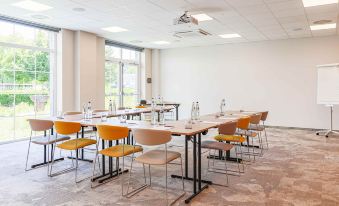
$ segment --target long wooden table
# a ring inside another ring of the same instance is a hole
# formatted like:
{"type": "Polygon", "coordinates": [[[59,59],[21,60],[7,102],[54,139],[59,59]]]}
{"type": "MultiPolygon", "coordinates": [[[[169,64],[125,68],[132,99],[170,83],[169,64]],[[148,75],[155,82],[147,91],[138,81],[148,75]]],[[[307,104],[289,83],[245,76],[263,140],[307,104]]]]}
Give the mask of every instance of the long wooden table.
{"type": "MultiPolygon", "coordinates": [[[[164,100],[163,105],[168,106],[174,106],[174,107],[176,111],[176,120],[179,120],[179,109],[180,103],[176,102],[165,101],[164,100]]],[[[151,102],[147,102],[146,105],[150,106],[151,104],[151,102]]],[[[160,105],[159,103],[158,105],[160,105]]]]}
{"type": "MultiPolygon", "coordinates": [[[[186,129],[185,126],[186,120],[174,121],[168,121],[164,126],[154,125],[147,121],[143,121],[129,120],[125,123],[121,123],[120,120],[114,119],[109,119],[104,122],[99,118],[95,118],[88,120],[84,120],[78,115],[68,115],[61,121],[79,122],[83,128],[88,126],[95,127],[100,124],[122,126],[128,127],[129,129],[142,128],[146,129],[165,130],[171,131],[172,135],[181,136],[185,136],[185,160],[184,162],[185,166],[184,179],[193,181],[193,193],[184,202],[188,203],[196,196],[210,185],[213,181],[202,180],[201,176],[202,172],[201,163],[201,159],[202,155],[201,150],[201,143],[202,135],[210,129],[213,128],[217,128],[221,124],[233,121],[236,121],[243,116],[246,115],[246,116],[258,113],[258,112],[229,111],[223,116],[218,118],[216,114],[203,115],[198,122],[192,125],[192,129],[186,129]],[[188,145],[191,141],[193,145],[192,153],[193,165],[193,173],[190,177],[188,170],[189,167],[188,154],[189,156],[188,145]],[[205,186],[201,184],[205,182],[205,186]]],[[[183,178],[179,175],[170,175],[174,178],[183,178]]],[[[101,177],[106,175],[103,164],[103,173],[101,177]]],[[[55,117],[51,117],[50,120],[60,120],[55,117]]],[[[120,172],[120,168],[117,167],[116,173],[120,172]]],[[[112,171],[110,168],[110,177],[112,177],[112,171]]],[[[82,129],[82,136],[84,136],[84,129],[82,129]]]]}

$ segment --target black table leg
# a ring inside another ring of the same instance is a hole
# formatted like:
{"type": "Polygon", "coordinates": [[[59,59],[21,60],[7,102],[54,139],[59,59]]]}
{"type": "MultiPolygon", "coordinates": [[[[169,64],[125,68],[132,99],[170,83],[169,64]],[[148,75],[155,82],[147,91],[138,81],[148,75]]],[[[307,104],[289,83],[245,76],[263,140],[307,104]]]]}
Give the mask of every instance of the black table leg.
{"type": "Polygon", "coordinates": [[[201,189],[201,135],[199,132],[198,137],[198,143],[197,141],[198,149],[198,187],[200,191],[201,189]]]}
{"type": "Polygon", "coordinates": [[[188,178],[188,142],[190,139],[190,137],[189,136],[185,136],[185,177],[188,178]]]}
{"type": "Polygon", "coordinates": [[[176,120],[180,119],[179,118],[179,113],[178,109],[179,105],[175,105],[176,113],[176,120]]]}

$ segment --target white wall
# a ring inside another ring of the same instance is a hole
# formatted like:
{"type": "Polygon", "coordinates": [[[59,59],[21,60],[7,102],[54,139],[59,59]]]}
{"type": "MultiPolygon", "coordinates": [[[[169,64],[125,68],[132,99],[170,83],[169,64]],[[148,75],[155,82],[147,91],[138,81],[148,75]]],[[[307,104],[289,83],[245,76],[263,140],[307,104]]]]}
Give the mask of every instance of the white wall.
{"type": "MultiPolygon", "coordinates": [[[[188,117],[192,100],[199,101],[201,105],[201,113],[208,113],[217,111],[221,99],[225,97],[231,102],[231,107],[235,109],[258,110],[270,110],[268,122],[271,125],[310,128],[327,128],[329,124],[329,116],[328,109],[316,104],[316,72],[315,65],[339,62],[339,37],[325,37],[321,38],[311,38],[235,44],[228,44],[212,46],[160,50],[160,84],[158,88],[166,100],[182,102],[180,111],[181,117],[188,117]]],[[[339,130],[339,111],[335,111],[335,128],[339,130]]]]}

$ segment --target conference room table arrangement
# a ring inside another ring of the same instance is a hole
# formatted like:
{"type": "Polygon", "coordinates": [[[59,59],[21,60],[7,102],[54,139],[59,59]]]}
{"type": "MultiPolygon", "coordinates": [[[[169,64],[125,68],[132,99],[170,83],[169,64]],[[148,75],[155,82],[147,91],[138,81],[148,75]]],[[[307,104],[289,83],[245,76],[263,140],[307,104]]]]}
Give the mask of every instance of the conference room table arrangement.
{"type": "MultiPolygon", "coordinates": [[[[121,127],[126,127],[130,130],[141,129],[146,129],[163,131],[167,131],[177,138],[185,138],[184,151],[184,171],[183,176],[181,175],[172,174],[171,177],[184,179],[192,183],[192,194],[185,198],[185,203],[188,203],[196,196],[210,185],[214,183],[210,180],[206,180],[202,179],[202,141],[203,137],[210,129],[215,128],[225,123],[236,122],[243,117],[246,117],[257,114],[261,114],[261,112],[253,111],[245,111],[240,110],[236,111],[225,111],[225,114],[216,113],[199,116],[200,117],[193,122],[189,120],[166,121],[165,125],[153,125],[150,121],[136,120],[129,119],[131,120],[122,121],[121,118],[111,118],[103,119],[101,113],[93,114],[93,118],[84,120],[83,115],[65,115],[62,117],[56,117],[42,118],[42,120],[62,121],[67,122],[80,123],[82,128],[80,136],[85,137],[85,128],[90,127],[96,128],[99,125],[107,125],[121,127]],[[192,145],[192,149],[188,150],[190,142],[192,145]],[[187,127],[188,122],[190,122],[190,127],[187,127]],[[192,159],[192,163],[189,163],[189,159],[192,159]],[[190,154],[192,158],[188,158],[190,154]],[[190,172],[190,167],[192,171],[190,172]]],[[[116,170],[113,170],[109,164],[109,172],[105,172],[105,160],[102,156],[102,174],[96,178],[92,178],[92,182],[97,180],[103,182],[122,173],[128,172],[128,170],[121,170],[118,163],[116,170]]],[[[150,112],[150,110],[146,108],[145,109],[117,111],[115,114],[108,114],[107,117],[118,117],[124,114],[134,115],[138,115],[143,112],[150,112]]],[[[127,143],[132,145],[134,142],[133,135],[130,133],[128,136],[127,143]]],[[[167,107],[168,111],[174,107],[167,107]]],[[[109,161],[111,164],[111,157],[109,161]]]]}

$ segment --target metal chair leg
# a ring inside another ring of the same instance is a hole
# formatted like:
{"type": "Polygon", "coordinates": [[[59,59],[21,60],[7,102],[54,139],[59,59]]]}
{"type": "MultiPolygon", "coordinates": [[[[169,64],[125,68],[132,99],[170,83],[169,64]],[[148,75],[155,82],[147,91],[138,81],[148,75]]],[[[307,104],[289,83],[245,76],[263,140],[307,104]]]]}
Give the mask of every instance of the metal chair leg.
{"type": "Polygon", "coordinates": [[[30,151],[31,141],[32,135],[32,131],[31,133],[29,143],[26,157],[25,171],[29,171],[28,170],[27,168],[29,155],[30,151]]]}
{"type": "Polygon", "coordinates": [[[264,133],[266,141],[267,149],[269,148],[268,143],[267,135],[265,125],[264,127],[264,133]]]}
{"type": "Polygon", "coordinates": [[[227,187],[229,184],[229,180],[228,173],[227,170],[228,172],[227,165],[227,161],[225,157],[225,171],[227,182],[227,187]]]}

